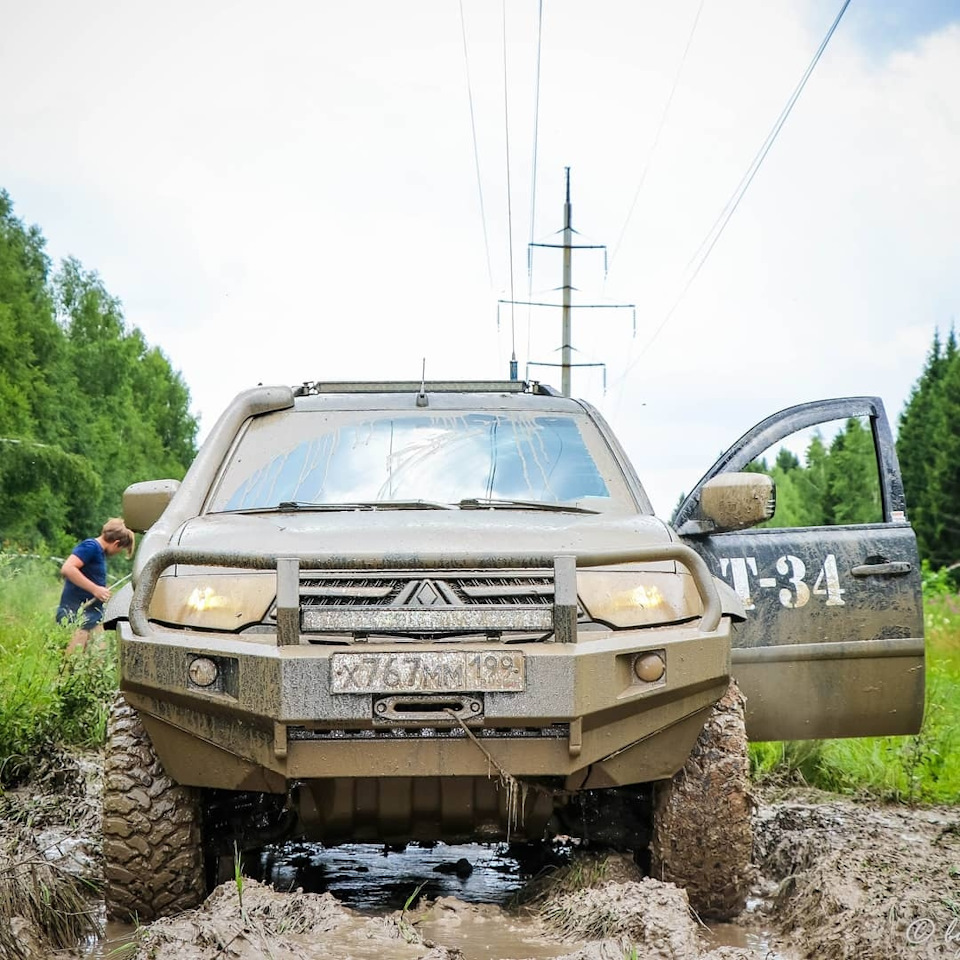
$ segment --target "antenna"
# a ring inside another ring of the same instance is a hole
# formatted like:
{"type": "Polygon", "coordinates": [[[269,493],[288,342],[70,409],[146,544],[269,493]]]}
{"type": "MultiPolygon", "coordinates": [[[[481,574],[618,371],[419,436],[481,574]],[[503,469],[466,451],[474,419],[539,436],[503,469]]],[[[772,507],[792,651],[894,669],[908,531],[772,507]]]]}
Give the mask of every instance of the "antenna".
{"type": "Polygon", "coordinates": [[[416,398],[416,405],[419,407],[424,407],[428,406],[428,399],[425,390],[425,365],[426,361],[424,356],[422,363],[422,375],[420,389],[416,398]]]}
{"type": "MultiPolygon", "coordinates": [[[[574,250],[586,250],[599,249],[604,251],[604,270],[607,266],[606,245],[572,243],[573,235],[578,232],[572,227],[572,206],[570,196],[570,167],[565,167],[566,186],[563,218],[562,243],[528,243],[528,269],[532,270],[532,248],[562,249],[563,256],[562,300],[560,304],[530,301],[498,300],[498,327],[499,323],[499,311],[502,304],[542,307],[561,308],[562,321],[561,338],[561,364],[528,362],[526,366],[561,366],[561,391],[564,396],[571,396],[571,371],[573,367],[594,367],[599,366],[604,368],[604,390],[606,383],[606,366],[601,363],[572,363],[572,309],[629,309],[633,311],[633,335],[636,336],[636,304],[572,304],[572,254],[574,250]]],[[[514,354],[511,359],[511,379],[516,379],[516,359],[514,354]]]]}

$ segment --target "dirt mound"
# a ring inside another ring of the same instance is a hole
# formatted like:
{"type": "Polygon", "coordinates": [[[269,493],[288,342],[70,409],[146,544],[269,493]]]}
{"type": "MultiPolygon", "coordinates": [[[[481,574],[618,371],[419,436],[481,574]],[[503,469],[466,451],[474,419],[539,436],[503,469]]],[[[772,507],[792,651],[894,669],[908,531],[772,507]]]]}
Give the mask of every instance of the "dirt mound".
{"type": "Polygon", "coordinates": [[[268,886],[246,879],[239,894],[236,884],[225,883],[218,887],[201,907],[151,924],[141,931],[132,960],[213,960],[227,956],[235,960],[260,960],[268,956],[276,960],[351,960],[355,958],[389,957],[398,960],[458,960],[460,952],[426,943],[401,911],[385,917],[363,917],[344,907],[329,893],[278,892],[268,886]]]}
{"type": "Polygon", "coordinates": [[[562,942],[587,944],[567,956],[571,960],[605,960],[608,956],[621,960],[635,949],[638,956],[669,960],[699,956],[698,929],[685,892],[673,885],[646,878],[629,854],[582,851],[575,854],[567,864],[543,874],[527,886],[518,899],[537,906],[537,919],[562,942]]]}
{"type": "Polygon", "coordinates": [[[30,781],[16,788],[0,792],[0,824],[18,823],[29,826],[35,832],[47,829],[84,841],[99,858],[100,813],[103,757],[99,751],[51,751],[36,760],[34,774],[30,781]]]}
{"type": "Polygon", "coordinates": [[[83,936],[100,932],[91,898],[97,891],[76,874],[66,869],[55,850],[38,845],[28,827],[6,824],[0,837],[0,957],[12,960],[27,960],[49,954],[40,945],[45,944],[55,948],[71,947],[83,936]]]}
{"type": "Polygon", "coordinates": [[[541,904],[566,892],[577,892],[611,882],[625,883],[643,879],[643,872],[630,854],[605,851],[582,850],[574,853],[568,862],[561,865],[548,867],[527,883],[517,896],[518,902],[525,904],[541,904]]]}
{"type": "Polygon", "coordinates": [[[914,810],[835,801],[817,804],[784,802],[763,809],[756,822],[758,862],[764,873],[780,882],[772,910],[778,924],[803,948],[805,955],[824,960],[885,960],[892,957],[918,958],[956,956],[960,948],[960,811],[951,808],[914,810]]]}
{"type": "Polygon", "coordinates": [[[52,753],[38,760],[33,783],[0,794],[0,957],[21,960],[49,957],[52,949],[74,946],[81,937],[100,934],[95,901],[101,884],[99,832],[99,756],[52,753]]]}
{"type": "Polygon", "coordinates": [[[568,864],[545,873],[528,885],[519,898],[522,902],[537,905],[536,919],[563,942],[583,942],[581,946],[557,960],[621,960],[635,955],[638,960],[664,960],[698,958],[713,960],[755,960],[755,954],[749,950],[724,947],[702,954],[701,935],[704,929],[691,910],[686,893],[674,885],[646,878],[631,855],[583,851],[574,855],[568,864]]]}
{"type": "Polygon", "coordinates": [[[540,914],[548,925],[554,928],[563,941],[599,941],[614,940],[620,944],[621,955],[635,946],[647,955],[665,960],[684,960],[699,954],[696,927],[685,892],[672,885],[645,878],[639,882],[618,883],[610,882],[578,891],[563,893],[548,900],[541,909],[540,914]]]}

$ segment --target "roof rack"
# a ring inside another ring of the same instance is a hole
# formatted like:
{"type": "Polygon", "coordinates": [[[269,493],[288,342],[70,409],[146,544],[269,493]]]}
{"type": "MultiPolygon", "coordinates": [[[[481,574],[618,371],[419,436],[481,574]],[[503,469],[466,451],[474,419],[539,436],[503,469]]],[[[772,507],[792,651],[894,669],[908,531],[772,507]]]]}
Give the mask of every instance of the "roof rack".
{"type": "Polygon", "coordinates": [[[469,381],[349,381],[335,382],[307,381],[293,388],[294,396],[303,396],[330,393],[474,393],[528,393],[551,396],[561,395],[553,388],[537,381],[497,381],[473,380],[469,381]]]}

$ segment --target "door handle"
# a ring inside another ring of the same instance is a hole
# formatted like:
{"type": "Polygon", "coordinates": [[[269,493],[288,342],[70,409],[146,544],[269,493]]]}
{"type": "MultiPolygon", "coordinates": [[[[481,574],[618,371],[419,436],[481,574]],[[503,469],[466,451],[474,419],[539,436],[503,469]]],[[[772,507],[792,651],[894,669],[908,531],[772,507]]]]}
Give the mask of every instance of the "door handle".
{"type": "Polygon", "coordinates": [[[911,571],[912,567],[909,562],[899,561],[886,561],[875,563],[869,563],[852,567],[851,574],[856,577],[877,576],[895,576],[907,574],[911,571]]]}

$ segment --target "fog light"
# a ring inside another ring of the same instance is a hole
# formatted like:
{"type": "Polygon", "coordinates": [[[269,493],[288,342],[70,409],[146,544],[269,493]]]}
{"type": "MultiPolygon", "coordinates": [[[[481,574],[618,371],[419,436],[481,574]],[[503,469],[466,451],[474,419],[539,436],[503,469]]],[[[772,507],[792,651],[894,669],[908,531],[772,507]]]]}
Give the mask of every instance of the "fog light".
{"type": "Polygon", "coordinates": [[[203,657],[197,657],[191,661],[188,670],[188,674],[191,682],[197,686],[204,687],[208,687],[216,681],[218,676],[218,669],[217,665],[213,660],[203,657]]]}
{"type": "Polygon", "coordinates": [[[665,664],[661,655],[657,653],[649,653],[638,656],[634,661],[633,668],[637,678],[644,682],[651,683],[658,681],[663,677],[665,670],[665,664]]]}

